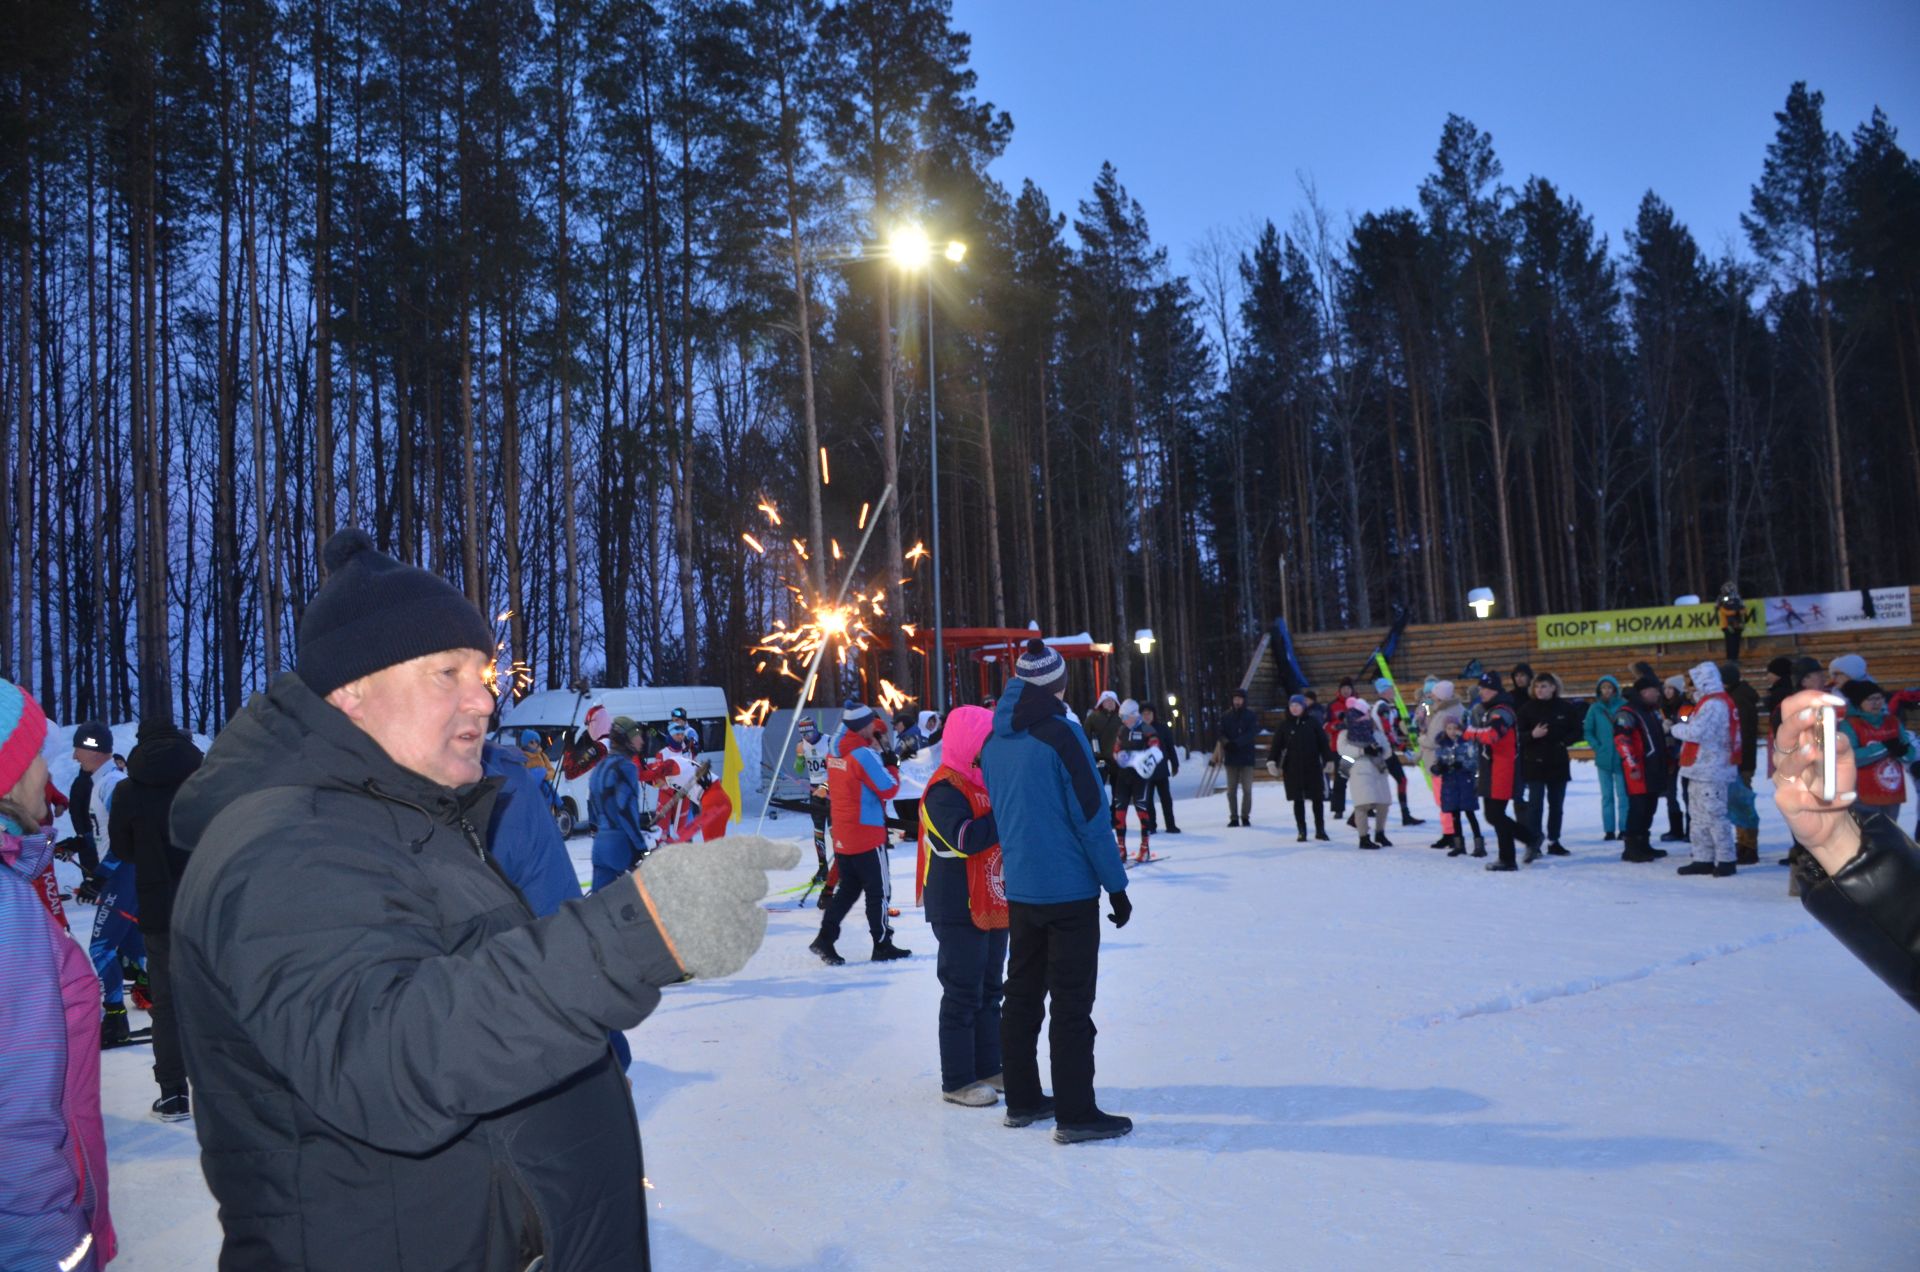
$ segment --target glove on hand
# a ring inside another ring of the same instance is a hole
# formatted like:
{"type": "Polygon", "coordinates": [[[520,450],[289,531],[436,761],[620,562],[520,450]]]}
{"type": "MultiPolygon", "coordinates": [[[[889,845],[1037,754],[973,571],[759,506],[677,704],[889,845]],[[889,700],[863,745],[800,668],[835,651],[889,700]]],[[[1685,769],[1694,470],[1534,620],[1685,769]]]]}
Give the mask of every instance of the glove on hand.
{"type": "Polygon", "coordinates": [[[764,939],[768,918],[759,903],[768,890],[767,870],[790,871],[801,859],[797,841],[778,841],[755,835],[736,835],[700,844],[674,844],[653,851],[633,873],[682,967],[693,978],[711,978],[729,975],[742,968],[764,939]]]}
{"type": "Polygon", "coordinates": [[[98,904],[101,895],[102,883],[97,877],[90,876],[75,889],[74,896],[76,901],[87,904],[98,904]]]}
{"type": "Polygon", "coordinates": [[[1265,767],[1270,777],[1277,778],[1281,777],[1281,771],[1279,765],[1273,761],[1268,761],[1265,767]]]}
{"type": "Polygon", "coordinates": [[[1125,927],[1131,916],[1132,907],[1125,890],[1109,894],[1111,912],[1108,917],[1117,929],[1125,927]]]}

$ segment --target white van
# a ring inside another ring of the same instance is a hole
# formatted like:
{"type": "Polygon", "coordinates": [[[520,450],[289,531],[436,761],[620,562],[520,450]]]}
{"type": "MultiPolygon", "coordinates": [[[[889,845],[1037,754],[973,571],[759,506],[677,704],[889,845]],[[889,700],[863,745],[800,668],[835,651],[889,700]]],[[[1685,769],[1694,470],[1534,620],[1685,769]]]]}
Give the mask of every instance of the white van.
{"type": "Polygon", "coordinates": [[[504,709],[493,739],[506,748],[519,749],[519,736],[530,728],[538,733],[547,756],[556,765],[559,806],[555,813],[564,834],[593,827],[589,795],[592,768],[597,764],[597,751],[585,734],[586,716],[596,706],[604,707],[609,718],[626,716],[658,730],[649,754],[664,745],[667,726],[676,709],[682,710],[699,735],[698,758],[709,761],[715,774],[722,772],[729,710],[723,689],[707,686],[649,686],[625,688],[595,688],[584,691],[556,690],[536,692],[504,709]]]}

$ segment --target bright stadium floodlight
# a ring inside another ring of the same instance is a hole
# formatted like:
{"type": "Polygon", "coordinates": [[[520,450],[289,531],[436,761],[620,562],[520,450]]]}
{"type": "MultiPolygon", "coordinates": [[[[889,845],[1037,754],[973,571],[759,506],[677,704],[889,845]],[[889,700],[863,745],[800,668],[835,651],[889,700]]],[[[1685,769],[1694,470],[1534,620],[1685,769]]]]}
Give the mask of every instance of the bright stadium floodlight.
{"type": "Polygon", "coordinates": [[[929,263],[932,253],[932,246],[924,230],[917,226],[905,226],[894,230],[889,241],[889,254],[895,262],[908,269],[920,269],[929,263]]]}
{"type": "Polygon", "coordinates": [[[943,254],[950,263],[957,264],[964,260],[967,250],[966,244],[957,240],[952,240],[947,243],[943,254]]]}
{"type": "Polygon", "coordinates": [[[1477,618],[1484,619],[1488,618],[1495,605],[1495,596],[1490,588],[1480,587],[1470,590],[1468,597],[1468,604],[1477,618]]]}

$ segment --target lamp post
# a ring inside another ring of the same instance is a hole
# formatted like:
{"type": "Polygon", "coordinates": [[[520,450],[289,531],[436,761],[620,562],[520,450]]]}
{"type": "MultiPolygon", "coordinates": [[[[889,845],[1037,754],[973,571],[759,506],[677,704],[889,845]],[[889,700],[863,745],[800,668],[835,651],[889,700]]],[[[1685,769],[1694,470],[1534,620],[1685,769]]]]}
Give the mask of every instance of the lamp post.
{"type": "Polygon", "coordinates": [[[1151,629],[1143,628],[1135,632],[1134,641],[1143,658],[1143,671],[1145,694],[1146,700],[1151,701],[1151,673],[1150,654],[1155,642],[1154,634],[1151,629]]]}
{"type": "MultiPolygon", "coordinates": [[[[931,472],[931,550],[933,577],[935,696],[934,707],[944,718],[947,709],[941,574],[940,497],[939,482],[937,405],[933,331],[934,297],[931,263],[935,250],[925,231],[916,225],[895,230],[889,241],[889,254],[904,270],[924,269],[926,274],[927,306],[927,352],[931,472]]],[[[939,253],[949,262],[956,265],[965,258],[966,245],[958,240],[950,240],[939,253]]]]}
{"type": "Polygon", "coordinates": [[[1487,619],[1495,605],[1495,598],[1491,588],[1479,587],[1471,590],[1468,595],[1468,604],[1478,619],[1487,619]]]}

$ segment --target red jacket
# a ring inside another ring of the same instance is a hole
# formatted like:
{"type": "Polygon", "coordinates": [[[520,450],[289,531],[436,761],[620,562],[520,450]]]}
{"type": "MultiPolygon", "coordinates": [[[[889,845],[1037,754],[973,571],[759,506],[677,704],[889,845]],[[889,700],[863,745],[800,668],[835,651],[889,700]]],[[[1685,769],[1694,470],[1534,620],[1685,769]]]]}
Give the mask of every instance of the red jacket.
{"type": "Polygon", "coordinates": [[[897,769],[884,766],[878,752],[861,736],[845,732],[836,742],[834,755],[827,761],[831,824],[835,855],[869,853],[884,845],[888,839],[884,802],[894,797],[899,788],[897,769]]]}
{"type": "Polygon", "coordinates": [[[1488,707],[1479,725],[1465,730],[1464,736],[1480,745],[1484,759],[1479,768],[1480,794],[1486,798],[1503,801],[1512,799],[1514,794],[1515,764],[1518,746],[1516,717],[1510,702],[1496,698],[1488,707]]]}
{"type": "Polygon", "coordinates": [[[1858,710],[1848,713],[1844,727],[1850,729],[1856,742],[1857,777],[1856,786],[1859,803],[1878,807],[1892,807],[1897,811],[1906,799],[1905,766],[1913,757],[1903,754],[1897,757],[1889,753],[1886,744],[1900,737],[1902,730],[1898,716],[1890,709],[1882,713],[1878,722],[1871,722],[1858,710]]]}
{"type": "Polygon", "coordinates": [[[1324,730],[1328,738],[1329,748],[1337,751],[1338,736],[1345,726],[1345,713],[1350,705],[1363,705],[1355,695],[1339,695],[1333,700],[1328,709],[1324,730]]]}

